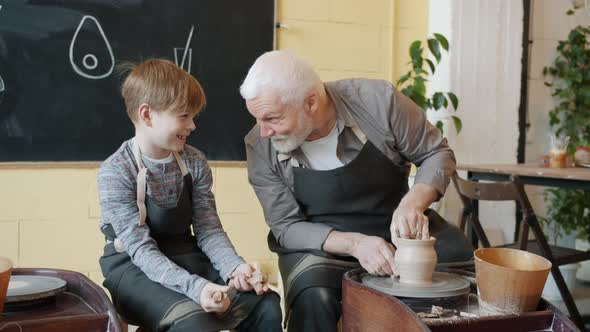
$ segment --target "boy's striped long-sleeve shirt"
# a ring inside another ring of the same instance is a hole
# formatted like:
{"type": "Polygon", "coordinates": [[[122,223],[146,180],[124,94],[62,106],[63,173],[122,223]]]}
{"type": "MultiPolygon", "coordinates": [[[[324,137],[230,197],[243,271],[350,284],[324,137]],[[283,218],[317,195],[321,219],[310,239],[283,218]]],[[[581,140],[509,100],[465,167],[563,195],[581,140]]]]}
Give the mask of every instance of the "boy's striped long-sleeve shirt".
{"type": "MultiPolygon", "coordinates": [[[[208,281],[200,276],[191,274],[177,265],[160,252],[156,242],[150,237],[148,225],[139,225],[139,210],[137,204],[137,183],[136,179],[138,171],[133,154],[133,139],[124,142],[118,150],[102,163],[98,175],[98,188],[101,210],[101,228],[111,224],[122,247],[130,257],[133,263],[137,266],[152,280],[168,288],[184,294],[198,303],[202,289],[208,281]]],[[[203,153],[187,144],[184,151],[180,154],[193,178],[192,205],[192,224],[198,246],[209,258],[224,280],[227,280],[235,268],[244,261],[236,252],[221,224],[217,212],[212,189],[212,175],[211,170],[203,153]]],[[[174,157],[171,155],[163,160],[153,160],[142,155],[142,161],[147,170],[147,194],[155,204],[163,208],[170,208],[176,205],[183,188],[183,175],[174,157]]]]}

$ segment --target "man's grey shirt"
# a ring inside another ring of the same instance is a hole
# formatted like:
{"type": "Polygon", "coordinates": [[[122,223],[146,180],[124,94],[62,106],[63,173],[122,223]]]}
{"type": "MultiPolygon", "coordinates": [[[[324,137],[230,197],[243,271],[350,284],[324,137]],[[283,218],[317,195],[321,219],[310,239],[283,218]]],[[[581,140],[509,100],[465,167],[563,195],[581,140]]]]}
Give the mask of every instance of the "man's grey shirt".
{"type": "MultiPolygon", "coordinates": [[[[350,79],[324,83],[325,87],[334,104],[338,119],[345,122],[345,128],[338,137],[337,156],[345,165],[355,158],[363,147],[363,143],[352,130],[356,125],[367,139],[391,161],[409,174],[412,163],[419,167],[414,182],[432,185],[442,197],[455,169],[455,157],[439,130],[427,121],[425,112],[411,100],[396,90],[390,82],[384,80],[350,79]]],[[[288,154],[280,153],[273,148],[269,138],[260,138],[260,126],[256,125],[245,138],[247,154],[249,180],[263,208],[266,222],[281,246],[291,249],[320,249],[332,228],[324,224],[308,222],[294,195],[294,184],[291,159],[296,159],[302,166],[309,167],[307,160],[299,147],[288,154]]]]}

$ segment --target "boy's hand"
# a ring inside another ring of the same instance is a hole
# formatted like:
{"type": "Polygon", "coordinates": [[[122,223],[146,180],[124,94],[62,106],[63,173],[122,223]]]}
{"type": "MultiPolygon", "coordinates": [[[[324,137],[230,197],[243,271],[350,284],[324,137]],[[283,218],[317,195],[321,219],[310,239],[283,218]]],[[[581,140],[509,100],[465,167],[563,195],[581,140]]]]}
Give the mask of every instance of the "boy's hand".
{"type": "Polygon", "coordinates": [[[207,283],[202,290],[200,297],[200,304],[203,309],[207,312],[216,313],[223,313],[228,309],[231,302],[229,298],[228,294],[232,287],[230,286],[223,286],[213,283],[207,283]]]}
{"type": "Polygon", "coordinates": [[[233,286],[239,291],[250,291],[254,290],[258,295],[265,293],[269,289],[266,281],[267,279],[265,274],[260,271],[256,271],[251,265],[247,264],[240,264],[234,271],[231,275],[233,282],[233,286]]]}
{"type": "Polygon", "coordinates": [[[253,290],[253,286],[248,283],[248,279],[251,277],[254,272],[254,268],[247,263],[243,263],[238,266],[231,274],[231,278],[233,281],[233,286],[239,291],[243,291],[245,292],[253,290]]]}

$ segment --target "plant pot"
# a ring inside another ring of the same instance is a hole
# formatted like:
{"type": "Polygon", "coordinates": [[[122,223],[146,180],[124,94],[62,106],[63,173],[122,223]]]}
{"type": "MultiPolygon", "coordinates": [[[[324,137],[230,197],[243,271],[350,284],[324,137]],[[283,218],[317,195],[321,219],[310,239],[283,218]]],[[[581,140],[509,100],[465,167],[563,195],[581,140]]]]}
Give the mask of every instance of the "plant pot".
{"type": "MultiPolygon", "coordinates": [[[[580,267],[580,263],[571,264],[560,266],[559,268],[568,289],[569,289],[571,293],[575,286],[576,278],[576,273],[580,267]]],[[[562,297],[553,277],[550,273],[545,285],[542,296],[547,299],[552,300],[561,300],[562,297]]]]}

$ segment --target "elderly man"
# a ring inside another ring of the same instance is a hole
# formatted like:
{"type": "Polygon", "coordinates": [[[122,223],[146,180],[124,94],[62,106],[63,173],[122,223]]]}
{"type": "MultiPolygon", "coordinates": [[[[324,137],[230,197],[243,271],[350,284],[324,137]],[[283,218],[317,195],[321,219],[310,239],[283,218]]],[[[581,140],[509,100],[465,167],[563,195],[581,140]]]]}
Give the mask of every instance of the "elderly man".
{"type": "Polygon", "coordinates": [[[271,51],[259,57],[249,71],[240,89],[249,111],[257,120],[257,124],[246,137],[249,179],[262,205],[267,223],[271,230],[268,239],[270,249],[279,254],[279,264],[285,287],[289,331],[335,331],[340,314],[341,279],[344,272],[360,265],[373,275],[394,275],[394,246],[389,242],[398,238],[427,238],[434,232],[450,234],[451,241],[438,241],[437,250],[440,262],[466,260],[472,255],[461,233],[449,226],[427,207],[443,195],[455,168],[454,155],[439,131],[426,120],[425,113],[409,99],[394,89],[390,82],[381,80],[355,79],[323,83],[311,66],[298,56],[286,51],[271,51]],[[420,166],[413,187],[408,189],[410,162],[420,166]]]}

